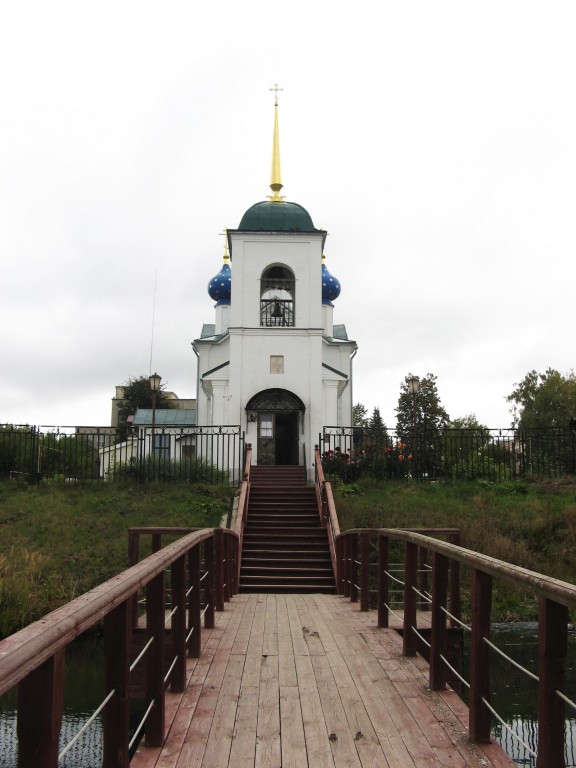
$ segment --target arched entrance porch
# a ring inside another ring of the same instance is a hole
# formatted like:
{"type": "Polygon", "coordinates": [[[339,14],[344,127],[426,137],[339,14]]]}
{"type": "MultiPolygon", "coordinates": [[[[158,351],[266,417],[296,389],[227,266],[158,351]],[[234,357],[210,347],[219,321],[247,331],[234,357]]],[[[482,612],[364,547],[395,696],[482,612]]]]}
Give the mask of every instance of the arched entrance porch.
{"type": "Polygon", "coordinates": [[[300,441],[299,436],[302,431],[305,407],[300,398],[290,391],[282,389],[268,389],[254,395],[246,405],[246,411],[250,414],[255,414],[257,421],[257,465],[300,465],[300,441]]]}

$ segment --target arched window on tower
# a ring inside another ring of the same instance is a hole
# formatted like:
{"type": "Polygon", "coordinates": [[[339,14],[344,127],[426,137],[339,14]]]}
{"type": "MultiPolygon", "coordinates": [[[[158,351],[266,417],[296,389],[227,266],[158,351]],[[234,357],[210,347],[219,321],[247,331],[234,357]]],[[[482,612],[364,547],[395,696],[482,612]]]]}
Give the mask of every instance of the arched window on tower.
{"type": "Polygon", "coordinates": [[[260,322],[261,326],[276,327],[295,325],[295,281],[293,272],[285,266],[272,266],[265,270],[261,278],[261,293],[260,322]]]}

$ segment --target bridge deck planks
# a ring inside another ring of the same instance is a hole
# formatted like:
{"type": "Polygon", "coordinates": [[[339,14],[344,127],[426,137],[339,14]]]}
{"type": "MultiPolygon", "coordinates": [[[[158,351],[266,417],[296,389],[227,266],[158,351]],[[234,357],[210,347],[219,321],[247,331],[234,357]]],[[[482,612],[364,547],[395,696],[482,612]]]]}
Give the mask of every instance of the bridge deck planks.
{"type": "Polygon", "coordinates": [[[327,595],[244,594],[235,596],[218,616],[215,629],[203,632],[202,658],[187,660],[188,686],[184,694],[167,694],[167,711],[172,715],[163,749],[140,747],[131,764],[135,768],[223,768],[301,768],[306,765],[315,768],[469,768],[510,768],[513,763],[496,744],[474,745],[467,740],[467,708],[452,691],[434,693],[427,689],[427,664],[421,657],[403,658],[401,637],[393,630],[378,630],[374,612],[364,613],[344,598],[327,595]]]}

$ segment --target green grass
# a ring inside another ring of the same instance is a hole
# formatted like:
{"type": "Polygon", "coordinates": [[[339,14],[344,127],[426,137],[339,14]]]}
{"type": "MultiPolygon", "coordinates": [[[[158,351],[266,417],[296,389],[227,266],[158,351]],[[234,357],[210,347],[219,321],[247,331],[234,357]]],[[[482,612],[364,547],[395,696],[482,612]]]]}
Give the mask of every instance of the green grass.
{"type": "MultiPolygon", "coordinates": [[[[559,579],[576,583],[576,484],[561,481],[541,484],[511,483],[490,484],[483,482],[444,484],[437,483],[379,482],[366,480],[351,486],[336,483],[335,496],[341,530],[358,527],[452,527],[460,529],[462,546],[559,579]]],[[[495,620],[535,619],[538,606],[533,598],[502,583],[494,583],[495,620]]]]}
{"type": "MultiPolygon", "coordinates": [[[[182,484],[97,483],[64,485],[46,484],[32,487],[0,484],[0,636],[5,636],[122,571],[127,565],[127,531],[131,526],[172,526],[215,527],[229,509],[230,488],[182,484]]],[[[492,485],[484,483],[434,484],[403,482],[378,482],[365,480],[353,485],[336,485],[336,503],[342,530],[355,527],[459,527],[463,546],[567,581],[576,582],[576,485],[565,483],[532,484],[506,483],[492,485]]],[[[495,584],[495,619],[534,619],[536,606],[531,598],[502,584],[495,584]]]]}
{"type": "Polygon", "coordinates": [[[229,508],[230,488],[181,484],[161,484],[99,483],[66,485],[44,484],[29,487],[6,484],[0,486],[0,636],[5,636],[115,575],[127,567],[128,528],[135,526],[170,526],[215,527],[229,508]]]}

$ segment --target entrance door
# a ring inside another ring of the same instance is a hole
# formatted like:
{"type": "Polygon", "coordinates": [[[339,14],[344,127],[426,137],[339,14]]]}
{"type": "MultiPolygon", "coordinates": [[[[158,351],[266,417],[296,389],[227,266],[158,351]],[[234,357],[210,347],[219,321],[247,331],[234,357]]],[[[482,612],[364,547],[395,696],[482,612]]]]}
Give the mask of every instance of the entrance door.
{"type": "Polygon", "coordinates": [[[256,415],[258,424],[257,445],[257,464],[262,465],[298,465],[300,460],[299,437],[300,426],[304,423],[305,406],[301,399],[292,392],[281,389],[268,389],[258,393],[249,400],[245,409],[249,413],[248,420],[253,422],[256,415]]]}
{"type": "Polygon", "coordinates": [[[283,412],[279,413],[263,413],[259,415],[257,464],[261,465],[298,465],[298,412],[283,412]]]}

